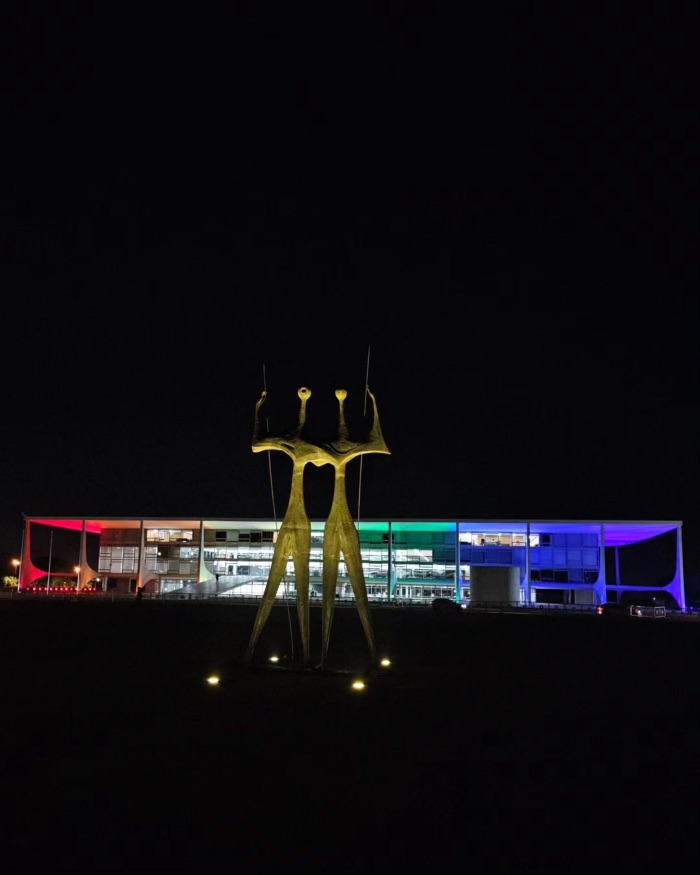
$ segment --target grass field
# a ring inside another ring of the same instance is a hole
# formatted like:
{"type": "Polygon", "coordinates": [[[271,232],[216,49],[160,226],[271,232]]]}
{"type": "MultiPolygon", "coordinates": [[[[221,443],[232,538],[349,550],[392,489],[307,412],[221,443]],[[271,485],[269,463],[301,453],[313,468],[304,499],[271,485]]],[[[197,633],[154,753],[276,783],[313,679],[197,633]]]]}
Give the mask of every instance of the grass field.
{"type": "MultiPolygon", "coordinates": [[[[454,873],[697,871],[700,864],[698,833],[700,707],[698,701],[700,622],[569,617],[439,614],[424,608],[382,608],[371,611],[379,652],[393,661],[387,670],[365,673],[366,689],[353,692],[350,682],[367,667],[368,653],[355,609],[336,610],[327,673],[299,670],[289,639],[297,617],[276,607],[261,637],[253,667],[241,662],[256,613],[253,606],[200,603],[96,603],[17,600],[0,602],[0,648],[3,658],[3,742],[1,872],[454,873]],[[285,655],[287,670],[269,667],[268,655],[285,655]],[[222,679],[216,687],[205,681],[214,671],[222,679]]],[[[312,608],[312,649],[319,649],[320,608],[312,608]]]]}

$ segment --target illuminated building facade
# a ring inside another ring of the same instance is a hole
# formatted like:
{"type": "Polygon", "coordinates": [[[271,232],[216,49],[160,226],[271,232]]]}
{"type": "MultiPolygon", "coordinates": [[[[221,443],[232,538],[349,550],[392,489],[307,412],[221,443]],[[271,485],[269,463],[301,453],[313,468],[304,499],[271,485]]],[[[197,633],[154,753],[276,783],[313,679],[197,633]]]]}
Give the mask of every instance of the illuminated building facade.
{"type": "MultiPolygon", "coordinates": [[[[685,610],[681,521],[443,520],[367,520],[357,523],[368,596],[374,602],[426,603],[441,595],[473,606],[508,602],[522,605],[555,604],[586,607],[633,598],[654,594],[672,609],[685,610]]],[[[19,587],[22,592],[52,591],[52,563],[72,567],[72,574],[61,573],[62,582],[81,592],[136,593],[139,587],[150,597],[227,599],[238,596],[262,596],[268,577],[279,525],[273,520],[219,520],[168,518],[54,518],[25,516],[19,587]]],[[[321,595],[324,520],[311,521],[310,579],[312,597],[321,595]]],[[[295,597],[294,567],[290,559],[277,597],[295,597]]],[[[336,598],[352,599],[350,583],[341,555],[336,598]]]]}

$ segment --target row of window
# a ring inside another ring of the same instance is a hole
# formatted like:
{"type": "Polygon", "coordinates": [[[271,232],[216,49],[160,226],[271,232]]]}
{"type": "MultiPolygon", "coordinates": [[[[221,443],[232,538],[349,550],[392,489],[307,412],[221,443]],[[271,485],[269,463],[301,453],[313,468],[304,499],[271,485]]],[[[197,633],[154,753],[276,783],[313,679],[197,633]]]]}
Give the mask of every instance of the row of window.
{"type": "MultiPolygon", "coordinates": [[[[552,582],[594,582],[598,577],[599,554],[596,535],[562,533],[555,535],[531,535],[529,556],[532,580],[552,582]]],[[[411,532],[411,546],[392,538],[392,569],[396,579],[454,579],[454,549],[444,545],[444,533],[411,532]]],[[[217,541],[230,541],[234,533],[242,547],[226,546],[205,549],[204,558],[213,573],[228,575],[265,575],[273,555],[275,531],[216,531],[217,541]],[[260,567],[249,565],[250,560],[264,564],[260,567]]],[[[186,575],[198,573],[199,548],[190,545],[194,532],[182,529],[148,529],[146,533],[145,562],[147,568],[160,574],[167,573],[186,575]]],[[[462,576],[467,576],[471,565],[526,566],[525,536],[520,534],[495,534],[461,533],[460,561],[462,576]]],[[[138,571],[139,546],[102,543],[100,547],[98,571],[103,574],[132,574],[138,571]]],[[[361,542],[366,578],[388,576],[388,533],[376,532],[385,542],[383,547],[377,541],[361,542]]],[[[311,574],[318,575],[322,566],[322,533],[312,535],[311,574]]],[[[294,566],[290,559],[287,568],[288,576],[294,576],[294,566]]],[[[342,561],[339,567],[340,577],[347,573],[342,561]]]]}
{"type": "MultiPolygon", "coordinates": [[[[529,543],[525,533],[460,532],[458,538],[461,544],[481,546],[525,546],[528,542],[530,547],[546,546],[563,547],[598,547],[598,535],[591,533],[581,533],[529,534],[529,543]]],[[[414,531],[412,532],[391,532],[391,544],[394,548],[412,545],[416,547],[441,544],[450,546],[454,543],[452,532],[414,531]]],[[[213,543],[218,544],[275,544],[277,532],[268,530],[216,530],[213,534],[213,543]]],[[[189,529],[145,529],[145,538],[148,543],[192,543],[198,533],[189,529]]],[[[360,535],[361,544],[389,546],[390,533],[379,531],[362,531],[360,535]]],[[[134,530],[124,530],[110,529],[102,537],[112,542],[134,540],[134,530]]],[[[311,533],[312,545],[323,544],[323,531],[311,533]]],[[[205,543],[210,544],[212,540],[211,533],[205,531],[205,543]]]]}

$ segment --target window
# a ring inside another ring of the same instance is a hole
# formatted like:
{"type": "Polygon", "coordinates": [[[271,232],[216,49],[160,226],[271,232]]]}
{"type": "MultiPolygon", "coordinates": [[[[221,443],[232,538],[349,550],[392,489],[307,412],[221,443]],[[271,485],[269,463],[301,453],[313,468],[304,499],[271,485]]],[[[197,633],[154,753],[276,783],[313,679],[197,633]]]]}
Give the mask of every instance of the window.
{"type": "Polygon", "coordinates": [[[194,534],[192,530],[167,530],[149,529],[146,533],[146,540],[152,542],[167,543],[171,541],[180,543],[192,541],[194,534]]]}

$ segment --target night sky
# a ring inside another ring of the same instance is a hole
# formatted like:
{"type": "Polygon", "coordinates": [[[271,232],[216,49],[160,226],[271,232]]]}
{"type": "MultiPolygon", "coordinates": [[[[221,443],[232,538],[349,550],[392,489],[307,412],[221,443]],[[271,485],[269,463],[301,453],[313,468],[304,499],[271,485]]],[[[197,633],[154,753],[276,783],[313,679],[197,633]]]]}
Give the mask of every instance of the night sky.
{"type": "MultiPolygon", "coordinates": [[[[266,456],[251,454],[254,405],[264,387],[269,428],[278,435],[296,425],[299,386],[312,388],[307,420],[312,437],[334,437],[337,421],[336,388],[347,388],[346,411],[353,438],[366,432],[364,380],[376,395],[389,456],[368,456],[349,467],[349,496],[361,494],[360,515],[367,518],[683,519],[687,575],[698,570],[698,99],[694,57],[698,31],[698,4],[495,4],[492,11],[399,4],[256,4],[165,13],[82,4],[23,4],[5,16],[2,54],[10,84],[4,116],[6,159],[0,206],[5,311],[0,550],[19,551],[23,514],[55,516],[161,516],[252,518],[285,514],[291,465],[284,455],[272,453],[273,491],[266,456]]],[[[309,516],[325,519],[333,486],[331,469],[308,469],[306,483],[309,516]]]]}

